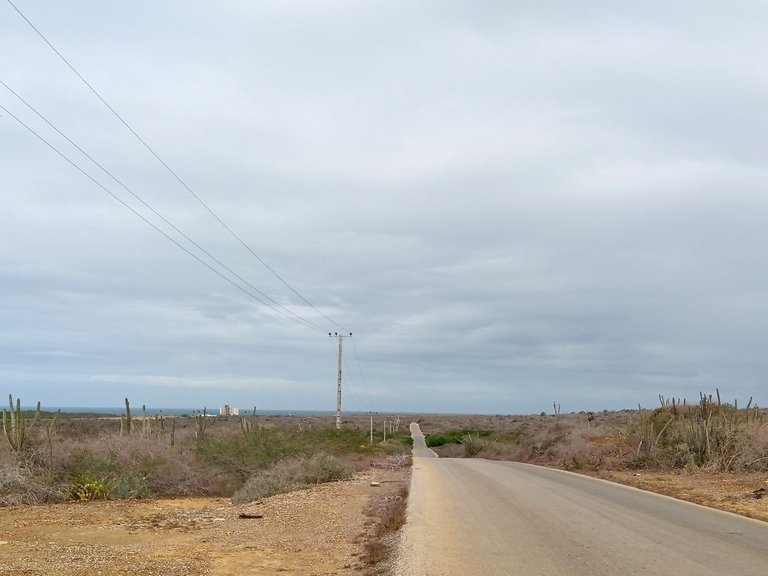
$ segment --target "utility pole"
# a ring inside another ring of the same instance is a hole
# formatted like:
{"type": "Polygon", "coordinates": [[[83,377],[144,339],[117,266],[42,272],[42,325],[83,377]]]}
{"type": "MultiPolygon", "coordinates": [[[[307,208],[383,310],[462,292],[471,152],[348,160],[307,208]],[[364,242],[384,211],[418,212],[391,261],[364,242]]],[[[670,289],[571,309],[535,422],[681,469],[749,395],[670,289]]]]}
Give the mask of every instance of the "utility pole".
{"type": "Polygon", "coordinates": [[[336,428],[341,429],[341,410],[342,388],[342,361],[343,339],[347,337],[351,337],[352,333],[345,335],[337,333],[329,333],[329,337],[337,337],[339,342],[338,355],[338,371],[337,394],[336,417],[336,428]]]}

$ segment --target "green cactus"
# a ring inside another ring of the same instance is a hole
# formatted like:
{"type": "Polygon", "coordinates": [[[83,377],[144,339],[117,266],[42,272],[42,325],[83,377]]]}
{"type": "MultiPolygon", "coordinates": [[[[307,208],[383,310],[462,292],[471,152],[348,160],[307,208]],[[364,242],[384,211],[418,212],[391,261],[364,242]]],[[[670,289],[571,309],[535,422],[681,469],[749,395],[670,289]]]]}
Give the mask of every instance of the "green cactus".
{"type": "Polygon", "coordinates": [[[247,436],[253,432],[256,427],[255,422],[251,422],[247,417],[240,417],[240,425],[242,433],[247,436]]]}
{"type": "Polygon", "coordinates": [[[142,406],[142,426],[141,433],[144,435],[149,435],[151,432],[150,425],[150,421],[148,417],[147,418],[146,406],[144,403],[142,406]]]}
{"type": "Polygon", "coordinates": [[[254,405],[253,411],[251,416],[244,416],[239,419],[241,430],[244,435],[247,436],[253,432],[258,428],[258,420],[256,414],[256,408],[254,405]]]}
{"type": "Polygon", "coordinates": [[[14,408],[12,395],[9,393],[9,411],[3,410],[3,429],[7,440],[12,450],[17,453],[21,453],[27,446],[28,437],[29,433],[38,421],[40,414],[40,402],[38,402],[34,417],[31,423],[27,423],[25,414],[21,409],[21,403],[18,397],[14,408]]]}
{"type": "Polygon", "coordinates": [[[120,435],[127,434],[131,434],[132,422],[130,410],[130,406],[128,398],[125,398],[125,403],[126,413],[125,417],[121,418],[120,435]]]}
{"type": "Polygon", "coordinates": [[[196,439],[202,440],[205,436],[206,430],[209,422],[207,414],[207,408],[204,408],[202,412],[197,414],[195,417],[196,428],[195,435],[196,439]]]}
{"type": "Polygon", "coordinates": [[[46,439],[47,449],[48,447],[47,462],[48,476],[49,482],[53,482],[53,449],[52,434],[54,426],[60,415],[61,411],[62,410],[58,409],[51,421],[45,428],[46,439]]]}
{"type": "Polygon", "coordinates": [[[79,479],[72,487],[70,496],[73,500],[82,501],[107,500],[109,497],[109,484],[107,479],[100,478],[94,479],[79,479]]]}

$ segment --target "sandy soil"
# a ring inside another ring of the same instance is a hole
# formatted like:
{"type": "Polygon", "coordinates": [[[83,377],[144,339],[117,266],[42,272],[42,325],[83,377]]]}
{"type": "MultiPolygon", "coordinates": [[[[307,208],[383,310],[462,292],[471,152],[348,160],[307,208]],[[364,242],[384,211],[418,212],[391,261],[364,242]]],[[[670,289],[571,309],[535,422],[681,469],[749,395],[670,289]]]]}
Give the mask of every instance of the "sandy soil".
{"type": "Polygon", "coordinates": [[[0,508],[0,573],[6,575],[55,575],[70,576],[101,575],[185,575],[228,576],[254,574],[266,576],[291,574],[305,576],[360,574],[365,568],[360,556],[371,527],[370,502],[393,497],[408,476],[408,469],[369,471],[350,481],[328,484],[243,505],[234,505],[227,499],[202,498],[198,499],[93,502],[0,508]],[[241,514],[258,517],[241,518],[241,514]]]}
{"type": "Polygon", "coordinates": [[[758,474],[673,473],[613,471],[598,475],[603,478],[699,504],[765,521],[768,521],[768,475],[758,474]],[[761,488],[765,490],[765,495],[756,494],[761,488]]]}

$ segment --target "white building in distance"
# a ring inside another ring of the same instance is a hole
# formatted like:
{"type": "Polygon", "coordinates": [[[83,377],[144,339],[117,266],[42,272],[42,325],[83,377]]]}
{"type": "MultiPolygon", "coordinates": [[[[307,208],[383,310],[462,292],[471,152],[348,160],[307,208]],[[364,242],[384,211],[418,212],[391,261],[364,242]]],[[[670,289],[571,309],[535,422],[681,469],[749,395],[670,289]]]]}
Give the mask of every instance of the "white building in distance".
{"type": "Polygon", "coordinates": [[[239,408],[230,406],[229,405],[225,405],[219,408],[219,416],[239,416],[239,408]]]}

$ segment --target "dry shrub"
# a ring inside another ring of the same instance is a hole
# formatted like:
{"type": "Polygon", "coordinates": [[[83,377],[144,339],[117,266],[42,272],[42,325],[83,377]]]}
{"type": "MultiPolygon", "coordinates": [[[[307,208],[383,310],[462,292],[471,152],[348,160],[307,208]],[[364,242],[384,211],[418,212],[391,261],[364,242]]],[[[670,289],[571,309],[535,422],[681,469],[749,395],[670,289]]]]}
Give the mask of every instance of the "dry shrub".
{"type": "Polygon", "coordinates": [[[748,471],[764,472],[768,471],[768,426],[763,426],[761,421],[760,425],[754,425],[747,433],[747,440],[743,448],[741,458],[739,462],[742,468],[748,471]]]}
{"type": "Polygon", "coordinates": [[[398,453],[389,455],[383,458],[374,458],[369,460],[369,465],[368,467],[376,469],[386,469],[395,470],[405,468],[410,468],[412,464],[412,458],[410,454],[398,453]]]}
{"type": "Polygon", "coordinates": [[[480,430],[484,433],[461,437],[460,444],[445,444],[434,449],[440,457],[479,457],[496,460],[511,460],[558,466],[568,469],[598,469],[614,463],[617,452],[613,445],[607,447],[591,441],[595,436],[604,438],[613,432],[607,421],[623,421],[627,416],[623,414],[586,412],[576,414],[512,416],[477,417],[469,416],[450,416],[441,422],[438,417],[429,417],[421,429],[427,433],[449,432],[460,426],[466,429],[480,430]]]}
{"type": "Polygon", "coordinates": [[[339,459],[322,451],[307,458],[302,456],[284,459],[271,467],[260,471],[250,478],[233,497],[233,503],[244,503],[249,502],[273,495],[288,492],[307,487],[311,485],[350,478],[351,472],[348,467],[339,459]]]}
{"type": "Polygon", "coordinates": [[[71,492],[96,481],[107,482],[109,498],[143,498],[153,496],[213,495],[221,493],[220,478],[205,463],[198,460],[193,450],[170,444],[168,438],[160,435],[135,434],[120,436],[105,432],[97,436],[81,438],[79,442],[63,441],[58,444],[54,453],[54,470],[59,482],[70,487],[67,491],[71,492]]]}
{"type": "Polygon", "coordinates": [[[673,403],[666,403],[653,411],[638,409],[625,425],[617,428],[624,442],[626,466],[636,468],[706,470],[716,472],[756,472],[768,470],[768,440],[763,430],[765,413],[756,408],[739,409],[736,404],[720,403],[719,392],[716,402],[711,395],[700,394],[700,403],[692,405],[673,403]]]}
{"type": "Polygon", "coordinates": [[[484,449],[481,457],[492,460],[516,460],[519,452],[519,445],[510,443],[508,442],[497,441],[493,442],[490,442],[484,449]]]}
{"type": "Polygon", "coordinates": [[[157,436],[132,435],[128,436],[107,438],[104,443],[117,460],[120,469],[127,475],[137,475],[145,480],[148,493],[166,496],[183,496],[220,494],[222,489],[220,478],[205,462],[200,460],[192,448],[186,449],[177,445],[171,446],[165,437],[157,436]]]}
{"type": "Polygon", "coordinates": [[[464,456],[464,450],[461,444],[446,444],[432,449],[439,457],[444,458],[460,458],[464,456]]]}
{"type": "Polygon", "coordinates": [[[557,422],[551,426],[545,426],[539,427],[528,437],[521,443],[520,450],[518,454],[520,460],[532,462],[556,462],[562,460],[567,453],[567,447],[570,441],[570,430],[557,422]]]}
{"type": "Polygon", "coordinates": [[[406,522],[408,487],[404,484],[399,489],[396,495],[381,496],[373,500],[366,509],[366,514],[374,519],[369,533],[366,538],[361,559],[369,568],[387,560],[394,545],[393,536],[406,522]]]}
{"type": "Polygon", "coordinates": [[[484,451],[488,445],[493,443],[493,441],[487,441],[479,435],[467,434],[460,439],[459,441],[463,448],[464,457],[469,458],[474,458],[484,451]]]}
{"type": "Polygon", "coordinates": [[[0,506],[7,506],[25,504],[39,504],[60,501],[64,498],[62,492],[42,481],[39,474],[34,471],[19,464],[1,464],[0,469],[0,506]]]}
{"type": "MultiPolygon", "coordinates": [[[[245,431],[238,418],[210,418],[206,423],[205,440],[196,436],[199,421],[194,417],[141,418],[133,416],[132,433],[121,433],[120,418],[96,416],[62,415],[48,441],[42,426],[37,426],[31,436],[29,449],[20,455],[12,452],[7,442],[0,441],[0,467],[6,475],[0,485],[0,503],[50,500],[57,494],[79,499],[102,498],[139,498],[160,496],[211,495],[231,496],[252,475],[287,457],[305,456],[302,462],[317,465],[322,457],[308,458],[313,454],[324,452],[342,458],[350,468],[367,469],[371,460],[390,452],[405,452],[408,448],[396,442],[371,446],[364,431],[370,419],[359,417],[355,427],[336,430],[334,417],[313,418],[260,417],[256,428],[245,431]]],[[[304,478],[309,483],[323,481],[328,469],[313,472],[314,476],[304,478]]],[[[331,477],[338,473],[345,478],[349,471],[332,467],[331,477]]]]}

